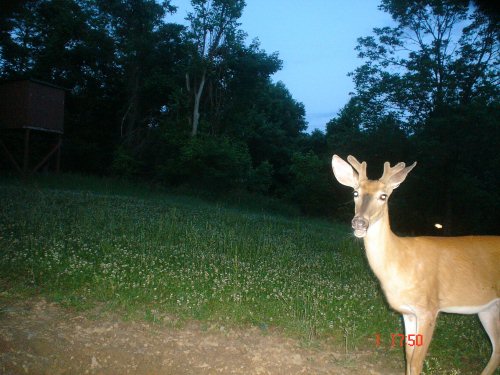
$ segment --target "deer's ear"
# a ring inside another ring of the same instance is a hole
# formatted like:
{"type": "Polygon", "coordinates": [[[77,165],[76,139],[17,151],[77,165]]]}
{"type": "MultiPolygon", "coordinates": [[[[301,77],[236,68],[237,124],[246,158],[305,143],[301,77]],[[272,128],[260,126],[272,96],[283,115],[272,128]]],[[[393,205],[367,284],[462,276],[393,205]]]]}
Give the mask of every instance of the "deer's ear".
{"type": "Polygon", "coordinates": [[[354,188],[358,185],[358,175],[349,164],[337,155],[333,155],[332,162],[332,166],[333,172],[338,182],[346,186],[354,188]]]}
{"type": "Polygon", "coordinates": [[[407,167],[405,167],[391,176],[389,177],[388,182],[387,184],[393,189],[397,188],[406,178],[409,172],[415,167],[417,163],[415,161],[413,164],[407,167]]]}

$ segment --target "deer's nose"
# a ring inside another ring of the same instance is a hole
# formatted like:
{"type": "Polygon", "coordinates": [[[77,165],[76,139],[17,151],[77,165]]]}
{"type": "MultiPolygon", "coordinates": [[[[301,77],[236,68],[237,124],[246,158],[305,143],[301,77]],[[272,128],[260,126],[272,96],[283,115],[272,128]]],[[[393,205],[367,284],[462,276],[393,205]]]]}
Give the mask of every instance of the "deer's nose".
{"type": "Polygon", "coordinates": [[[369,225],[369,221],[366,219],[360,216],[355,216],[352,221],[352,228],[355,230],[367,230],[369,225]]]}

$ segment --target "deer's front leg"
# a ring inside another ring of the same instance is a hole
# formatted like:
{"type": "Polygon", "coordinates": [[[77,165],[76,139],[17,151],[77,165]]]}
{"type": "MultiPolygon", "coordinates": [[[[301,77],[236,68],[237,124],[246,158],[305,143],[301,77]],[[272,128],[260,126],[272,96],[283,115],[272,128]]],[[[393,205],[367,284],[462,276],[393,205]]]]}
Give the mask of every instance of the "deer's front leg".
{"type": "Polygon", "coordinates": [[[437,315],[437,313],[431,313],[427,312],[423,313],[416,312],[413,314],[403,314],[405,330],[406,375],[420,375],[422,371],[424,359],[431,341],[435,326],[437,315]]]}

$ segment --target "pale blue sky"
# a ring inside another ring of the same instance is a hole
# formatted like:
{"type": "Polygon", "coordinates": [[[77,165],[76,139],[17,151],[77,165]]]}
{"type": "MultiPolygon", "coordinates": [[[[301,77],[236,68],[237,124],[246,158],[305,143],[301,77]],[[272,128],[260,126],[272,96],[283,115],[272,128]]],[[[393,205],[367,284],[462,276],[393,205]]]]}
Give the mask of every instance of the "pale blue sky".
{"type": "MultiPolygon", "coordinates": [[[[391,24],[391,19],[389,15],[377,9],[379,1],[375,0],[246,0],[247,5],[240,20],[242,29],[248,34],[248,43],[257,36],[261,43],[261,47],[268,53],[278,51],[283,63],[283,69],[272,77],[274,81],[283,81],[295,99],[305,105],[306,119],[309,124],[309,132],[316,128],[324,130],[326,124],[346,104],[353,89],[352,78],[346,75],[362,63],[357,57],[355,49],[357,37],[370,35],[373,27],[383,27],[391,24]]],[[[173,21],[181,23],[190,9],[190,0],[172,0],[172,4],[178,7],[178,11],[173,17],[173,21]]]]}

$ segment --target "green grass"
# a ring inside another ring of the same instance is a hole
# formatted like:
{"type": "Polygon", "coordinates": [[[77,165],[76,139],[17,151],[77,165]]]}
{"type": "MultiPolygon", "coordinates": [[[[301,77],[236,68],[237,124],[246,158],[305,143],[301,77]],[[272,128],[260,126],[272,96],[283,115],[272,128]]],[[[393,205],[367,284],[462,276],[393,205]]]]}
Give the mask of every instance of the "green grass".
{"type": "MultiPolygon", "coordinates": [[[[272,329],[310,342],[324,342],[349,351],[359,348],[370,349],[403,360],[401,349],[389,349],[390,334],[404,332],[399,315],[389,310],[377,282],[368,267],[361,243],[353,238],[345,225],[287,215],[271,214],[256,207],[251,210],[206,201],[106,179],[65,176],[60,178],[39,179],[24,185],[13,178],[0,181],[0,276],[3,281],[0,288],[40,294],[74,307],[87,308],[99,303],[109,309],[160,323],[175,320],[196,319],[221,326],[254,325],[265,331],[272,329]],[[381,333],[382,347],[375,348],[375,333],[381,333]]],[[[428,359],[427,373],[443,374],[442,367],[452,373],[479,373],[491,354],[489,342],[476,317],[443,314],[440,318],[428,359]]]]}

